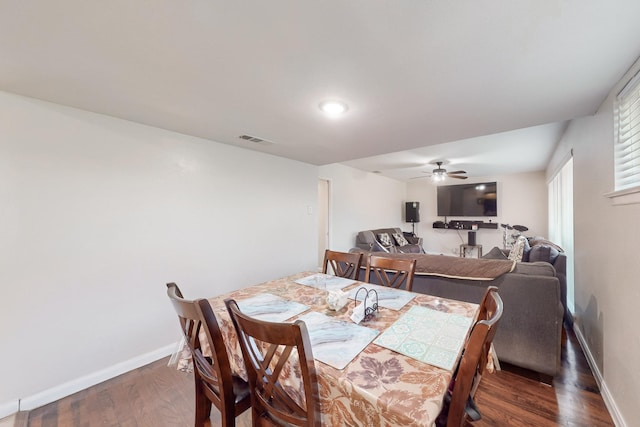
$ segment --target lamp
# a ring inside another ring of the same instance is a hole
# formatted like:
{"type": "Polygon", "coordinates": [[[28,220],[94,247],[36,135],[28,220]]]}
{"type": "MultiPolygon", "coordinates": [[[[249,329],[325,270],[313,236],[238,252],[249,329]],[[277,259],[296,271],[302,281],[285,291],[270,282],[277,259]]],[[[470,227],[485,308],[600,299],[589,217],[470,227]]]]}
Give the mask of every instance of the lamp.
{"type": "Polygon", "coordinates": [[[320,110],[328,116],[335,118],[341,115],[347,111],[348,107],[346,103],[340,101],[332,100],[328,100],[320,103],[319,106],[320,110]]]}

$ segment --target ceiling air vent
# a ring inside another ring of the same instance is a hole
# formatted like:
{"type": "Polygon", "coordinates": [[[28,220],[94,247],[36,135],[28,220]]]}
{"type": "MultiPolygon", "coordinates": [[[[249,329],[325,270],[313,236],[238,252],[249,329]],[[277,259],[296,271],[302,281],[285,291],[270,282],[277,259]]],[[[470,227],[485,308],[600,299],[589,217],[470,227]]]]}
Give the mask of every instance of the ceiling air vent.
{"type": "Polygon", "coordinates": [[[243,134],[245,135],[240,135],[239,138],[248,141],[258,144],[265,145],[269,145],[273,144],[273,142],[257,137],[249,135],[243,134]]]}

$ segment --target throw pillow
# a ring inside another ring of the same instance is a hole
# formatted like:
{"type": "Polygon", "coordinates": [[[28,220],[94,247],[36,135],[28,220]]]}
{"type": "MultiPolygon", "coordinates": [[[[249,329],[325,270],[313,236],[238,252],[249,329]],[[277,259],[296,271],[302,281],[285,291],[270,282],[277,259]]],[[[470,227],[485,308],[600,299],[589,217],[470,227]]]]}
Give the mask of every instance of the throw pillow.
{"type": "Polygon", "coordinates": [[[496,247],[492,248],[488,253],[482,256],[482,258],[487,259],[498,259],[507,260],[508,258],[500,248],[496,246],[496,247]]]}
{"type": "Polygon", "coordinates": [[[401,234],[399,233],[393,233],[393,237],[395,240],[397,245],[400,246],[405,246],[409,244],[408,240],[401,234]]]}
{"type": "Polygon", "coordinates": [[[554,243],[542,237],[537,236],[532,238],[531,238],[529,242],[530,246],[533,247],[537,245],[542,245],[549,246],[555,249],[560,252],[564,252],[564,251],[561,247],[554,243]]]}
{"type": "Polygon", "coordinates": [[[539,244],[532,247],[529,258],[529,262],[533,262],[542,261],[547,262],[553,264],[558,256],[560,252],[554,247],[539,244]]]}
{"type": "Polygon", "coordinates": [[[523,236],[519,236],[521,237],[518,237],[511,250],[507,259],[518,262],[522,261],[525,243],[523,242],[527,239],[523,236]]]}
{"type": "Polygon", "coordinates": [[[529,262],[531,247],[529,243],[529,239],[525,237],[524,241],[524,245],[522,261],[525,262],[529,262]]]}
{"type": "Polygon", "coordinates": [[[376,236],[381,244],[386,247],[391,246],[392,246],[392,243],[391,238],[388,233],[381,233],[376,236]]]}
{"type": "Polygon", "coordinates": [[[549,262],[550,252],[551,247],[544,245],[536,245],[531,249],[530,253],[529,262],[538,262],[540,261],[549,262]]]}

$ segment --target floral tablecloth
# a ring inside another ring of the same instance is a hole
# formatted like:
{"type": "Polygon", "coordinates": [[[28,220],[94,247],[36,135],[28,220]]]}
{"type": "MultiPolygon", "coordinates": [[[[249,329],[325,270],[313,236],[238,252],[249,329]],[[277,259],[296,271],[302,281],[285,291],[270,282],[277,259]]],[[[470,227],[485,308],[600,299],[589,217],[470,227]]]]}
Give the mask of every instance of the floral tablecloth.
{"type": "MultiPolygon", "coordinates": [[[[433,424],[441,408],[444,395],[453,372],[414,359],[375,344],[371,343],[343,369],[339,370],[316,360],[323,425],[376,426],[429,426],[433,424]]],[[[246,378],[245,369],[236,335],[223,300],[230,297],[237,301],[265,293],[276,295],[310,306],[310,310],[348,321],[354,307],[354,301],[350,299],[348,305],[338,311],[329,310],[323,298],[317,298],[324,292],[315,288],[298,284],[295,280],[311,275],[311,271],[298,274],[256,285],[210,299],[211,304],[220,325],[228,351],[233,371],[246,378]]],[[[419,294],[399,311],[381,307],[377,315],[361,325],[383,332],[413,306],[427,307],[444,312],[460,315],[475,319],[479,305],[419,294]]],[[[346,292],[358,286],[358,282],[346,288],[346,292]]]]}

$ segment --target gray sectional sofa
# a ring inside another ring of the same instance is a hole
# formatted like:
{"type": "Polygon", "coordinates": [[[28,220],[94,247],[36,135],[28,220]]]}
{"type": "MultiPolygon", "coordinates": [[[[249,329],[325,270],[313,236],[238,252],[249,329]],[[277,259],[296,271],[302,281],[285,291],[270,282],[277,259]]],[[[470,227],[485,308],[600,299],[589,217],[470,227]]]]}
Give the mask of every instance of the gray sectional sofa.
{"type": "Polygon", "coordinates": [[[365,251],[373,252],[396,253],[424,253],[422,246],[423,239],[406,233],[402,232],[400,228],[383,228],[381,229],[366,230],[358,232],[356,239],[356,247],[365,251]],[[406,239],[408,244],[403,245],[398,243],[394,235],[398,235],[402,236],[406,239]],[[390,239],[389,244],[385,245],[379,237],[385,233],[390,239]]]}
{"type": "MultiPolygon", "coordinates": [[[[542,237],[530,237],[525,240],[522,261],[523,263],[544,262],[551,264],[554,268],[556,277],[560,280],[561,299],[564,309],[564,316],[563,318],[565,326],[570,329],[573,327],[573,318],[567,305],[567,257],[563,250],[554,243],[542,237]]],[[[510,251],[494,247],[489,253],[485,255],[485,258],[500,259],[507,259],[510,251]]]]}
{"type": "MultiPolygon", "coordinates": [[[[417,267],[413,283],[413,291],[426,294],[465,301],[479,303],[487,286],[493,285],[499,287],[499,293],[504,303],[504,313],[494,339],[494,344],[499,361],[536,371],[550,378],[542,378],[548,382],[558,373],[561,362],[561,341],[564,310],[560,282],[552,265],[546,262],[517,262],[512,271],[490,280],[479,280],[437,276],[423,268],[417,267]]],[[[432,257],[422,259],[432,263],[437,262],[439,257],[446,257],[448,263],[489,262],[493,260],[483,260],[447,257],[443,255],[405,254],[384,254],[384,256],[407,258],[405,257],[432,257]]],[[[371,253],[355,248],[350,251],[365,252],[365,257],[371,253]]],[[[359,280],[364,280],[364,268],[360,271],[359,280]]]]}

